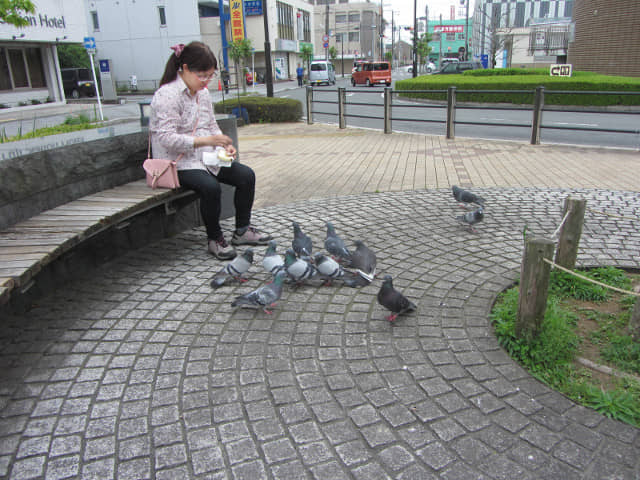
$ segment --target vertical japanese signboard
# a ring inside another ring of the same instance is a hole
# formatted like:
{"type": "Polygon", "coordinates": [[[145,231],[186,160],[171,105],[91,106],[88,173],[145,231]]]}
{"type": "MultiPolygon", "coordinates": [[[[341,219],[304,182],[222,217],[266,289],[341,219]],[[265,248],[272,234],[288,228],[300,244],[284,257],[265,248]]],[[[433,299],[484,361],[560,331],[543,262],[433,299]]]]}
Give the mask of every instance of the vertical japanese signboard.
{"type": "Polygon", "coordinates": [[[232,37],[232,41],[236,41],[243,40],[245,37],[244,19],[243,4],[243,0],[230,0],[230,20],[232,37]]]}

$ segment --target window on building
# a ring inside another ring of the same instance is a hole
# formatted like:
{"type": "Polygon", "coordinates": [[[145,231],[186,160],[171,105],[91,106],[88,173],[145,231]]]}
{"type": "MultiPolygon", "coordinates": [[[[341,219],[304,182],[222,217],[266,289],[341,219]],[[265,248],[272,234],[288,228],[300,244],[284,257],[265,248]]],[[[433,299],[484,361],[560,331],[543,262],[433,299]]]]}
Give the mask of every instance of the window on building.
{"type": "Polygon", "coordinates": [[[307,42],[311,42],[311,34],[310,19],[311,17],[309,12],[303,11],[303,21],[304,37],[304,41],[307,42]]]}
{"type": "Polygon", "coordinates": [[[98,12],[96,11],[92,11],[90,12],[92,20],[93,28],[94,31],[99,31],[100,29],[98,16],[98,12]]]}
{"type": "Polygon", "coordinates": [[[335,35],[335,39],[336,43],[342,43],[343,41],[343,36],[346,34],[342,33],[336,33],[335,35]]]}
{"type": "Polygon", "coordinates": [[[549,14],[549,1],[542,1],[540,4],[540,11],[539,16],[540,18],[544,18],[548,16],[549,14]]]}
{"type": "Polygon", "coordinates": [[[28,72],[32,89],[33,88],[41,88],[46,87],[46,83],[41,52],[40,48],[27,48],[25,51],[28,68],[28,72]]]}
{"type": "Polygon", "coordinates": [[[572,17],[573,5],[574,2],[570,0],[567,0],[566,2],[565,0],[564,17],[568,17],[570,18],[572,17]]]}
{"type": "Polygon", "coordinates": [[[351,23],[360,23],[360,13],[358,12],[350,12],[348,16],[348,21],[351,23]]]}
{"type": "Polygon", "coordinates": [[[495,29],[496,28],[500,28],[501,24],[501,4],[493,4],[492,7],[492,16],[491,23],[492,21],[491,27],[495,29]]]}
{"type": "Polygon", "coordinates": [[[0,48],[0,90],[11,90],[12,86],[10,76],[10,72],[8,63],[6,55],[6,51],[4,48],[0,48]]]}
{"type": "Polygon", "coordinates": [[[279,38],[284,39],[293,40],[295,39],[294,34],[293,6],[280,2],[276,2],[278,23],[278,32],[279,38]]]}
{"type": "Polygon", "coordinates": [[[516,5],[516,9],[514,26],[517,27],[524,27],[525,9],[525,4],[519,1],[516,5]]]}
{"type": "Polygon", "coordinates": [[[466,40],[465,39],[465,37],[464,33],[461,33],[457,34],[457,40],[462,41],[466,40]]]}
{"type": "Polygon", "coordinates": [[[335,22],[338,23],[346,23],[347,21],[347,14],[336,14],[335,17],[335,22]]]}
{"type": "Polygon", "coordinates": [[[439,42],[440,40],[441,34],[439,33],[433,33],[432,36],[432,41],[434,41],[439,42]]]}
{"type": "Polygon", "coordinates": [[[165,6],[158,6],[158,10],[160,26],[167,26],[166,17],[165,6]]]}
{"type": "Polygon", "coordinates": [[[27,73],[23,51],[22,49],[8,49],[8,53],[12,76],[13,78],[14,88],[20,88],[29,86],[27,73]]]}
{"type": "Polygon", "coordinates": [[[349,42],[359,42],[360,40],[360,32],[356,31],[354,32],[349,32],[349,42]]]}
{"type": "Polygon", "coordinates": [[[456,39],[456,34],[454,33],[446,33],[446,40],[449,41],[455,41],[456,39]]]}

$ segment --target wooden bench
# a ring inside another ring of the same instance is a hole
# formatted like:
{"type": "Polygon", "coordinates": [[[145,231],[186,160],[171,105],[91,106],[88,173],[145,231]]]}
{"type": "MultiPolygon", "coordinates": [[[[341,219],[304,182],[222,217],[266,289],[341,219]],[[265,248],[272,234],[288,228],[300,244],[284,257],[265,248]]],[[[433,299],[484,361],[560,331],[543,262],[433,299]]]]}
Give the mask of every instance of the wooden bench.
{"type": "Polygon", "coordinates": [[[144,180],[139,180],[82,197],[36,215],[0,231],[0,305],[6,304],[14,293],[25,293],[33,283],[35,276],[45,267],[86,240],[111,228],[116,228],[127,223],[130,219],[150,210],[163,206],[165,215],[172,215],[176,210],[176,202],[187,203],[194,201],[197,197],[193,191],[185,189],[150,189],[144,180]]]}

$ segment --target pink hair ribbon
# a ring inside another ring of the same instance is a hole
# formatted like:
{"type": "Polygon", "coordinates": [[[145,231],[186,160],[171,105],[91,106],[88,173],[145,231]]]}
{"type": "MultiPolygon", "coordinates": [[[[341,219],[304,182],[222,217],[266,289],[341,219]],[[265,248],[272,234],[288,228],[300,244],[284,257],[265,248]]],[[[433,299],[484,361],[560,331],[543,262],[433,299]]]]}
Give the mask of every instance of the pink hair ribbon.
{"type": "Polygon", "coordinates": [[[173,46],[169,47],[173,50],[174,50],[176,57],[178,57],[179,58],[185,46],[185,45],[181,43],[182,44],[177,44],[173,46]]]}

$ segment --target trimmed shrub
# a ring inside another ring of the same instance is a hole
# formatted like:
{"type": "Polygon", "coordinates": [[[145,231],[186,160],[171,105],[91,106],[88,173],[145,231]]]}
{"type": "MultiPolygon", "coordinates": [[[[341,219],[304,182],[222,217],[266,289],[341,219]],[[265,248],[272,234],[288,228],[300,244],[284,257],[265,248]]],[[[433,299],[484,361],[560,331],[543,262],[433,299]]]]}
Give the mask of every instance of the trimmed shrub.
{"type": "Polygon", "coordinates": [[[215,113],[224,113],[231,114],[233,109],[239,106],[246,109],[251,123],[261,123],[294,122],[299,121],[302,117],[302,104],[298,100],[285,98],[255,96],[241,96],[239,99],[235,98],[213,104],[215,113]]]}
{"type": "Polygon", "coordinates": [[[547,69],[487,69],[471,70],[458,75],[426,75],[411,79],[396,81],[396,90],[432,90],[434,93],[400,93],[404,97],[437,100],[446,100],[446,90],[451,86],[456,86],[458,90],[499,90],[508,92],[485,93],[463,93],[457,92],[456,97],[459,102],[470,101],[484,103],[497,103],[532,104],[536,87],[543,86],[545,90],[545,105],[575,105],[598,106],[621,105],[640,105],[640,95],[597,95],[589,92],[640,92],[640,78],[630,77],[610,76],[588,72],[573,72],[572,77],[551,77],[547,69]],[[508,90],[517,91],[512,93],[508,90]]]}

